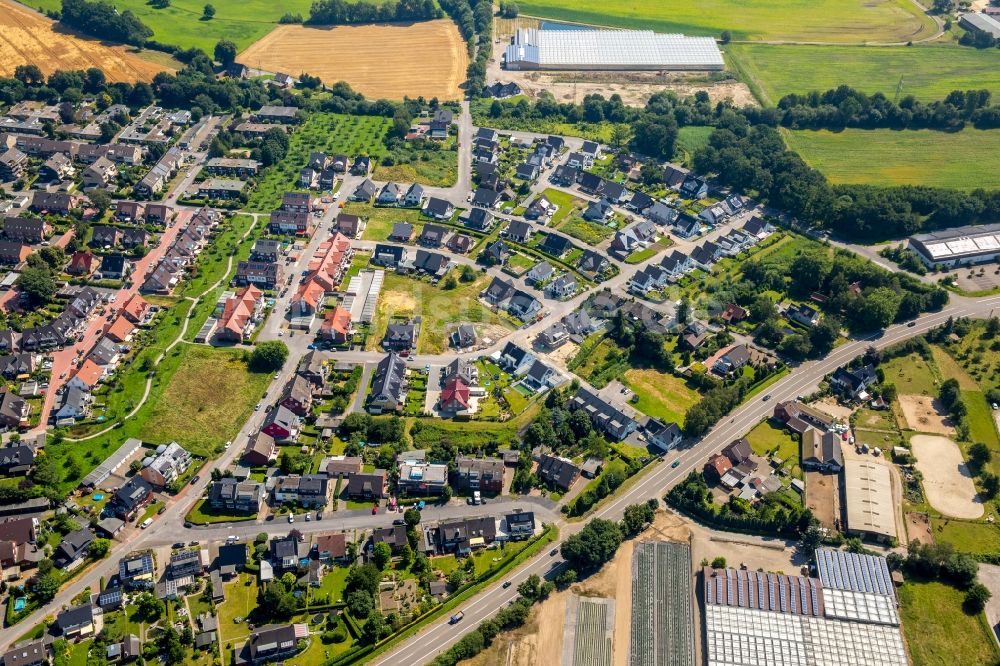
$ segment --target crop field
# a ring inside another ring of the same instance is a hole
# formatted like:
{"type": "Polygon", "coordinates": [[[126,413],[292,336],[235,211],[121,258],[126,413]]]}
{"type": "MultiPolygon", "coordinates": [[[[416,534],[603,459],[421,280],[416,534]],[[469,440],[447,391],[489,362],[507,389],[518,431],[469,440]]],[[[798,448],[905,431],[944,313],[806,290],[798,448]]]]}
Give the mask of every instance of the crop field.
{"type": "MultiPolygon", "coordinates": [[[[311,4],[310,0],[217,0],[212,3],[216,10],[215,16],[209,20],[202,20],[205,2],[201,0],[171,0],[168,7],[158,8],[145,0],[117,0],[114,4],[119,11],[130,10],[154,32],[152,40],[185,48],[198,47],[211,55],[216,42],[222,39],[232,40],[239,50],[245,48],[271,31],[285,13],[300,14],[307,19],[311,4]]],[[[60,11],[62,0],[29,0],[26,4],[46,10],[60,11]]]]}
{"type": "Polygon", "coordinates": [[[35,64],[47,75],[56,70],[80,70],[92,67],[101,68],[110,81],[123,81],[150,80],[159,72],[170,68],[166,65],[155,63],[140,57],[126,47],[106,45],[100,41],[84,38],[57,29],[54,22],[7,0],[0,0],[0,75],[11,76],[18,65],[35,64]]]}
{"type": "Polygon", "coordinates": [[[751,44],[731,44],[725,48],[729,59],[762,97],[763,103],[774,104],[785,94],[827,90],[845,84],[868,94],[882,92],[892,99],[900,85],[900,96],[912,95],[922,101],[943,100],[951,90],[987,89],[1000,94],[1000,68],[995,67],[996,56],[995,52],[951,45],[900,47],[827,46],[751,44]]]}
{"type": "Polygon", "coordinates": [[[307,164],[309,155],[313,150],[351,155],[364,154],[377,158],[385,152],[384,138],[389,125],[389,119],[372,116],[352,116],[328,113],[314,113],[291,135],[288,153],[280,163],[269,169],[250,198],[247,206],[248,210],[264,212],[271,211],[279,205],[284,192],[297,189],[299,171],[307,164]]]}
{"type": "Polygon", "coordinates": [[[462,93],[459,86],[465,79],[468,60],[466,48],[455,24],[449,19],[407,24],[388,24],[326,27],[280,26],[241,54],[238,61],[252,67],[295,74],[305,71],[320,78],[327,84],[345,81],[367,97],[399,100],[406,96],[436,97],[442,100],[461,99],[462,93]]]}
{"type": "Polygon", "coordinates": [[[774,40],[858,43],[869,41],[901,41],[916,40],[934,34],[934,23],[913,4],[900,0],[820,0],[810,3],[799,0],[708,0],[696,3],[683,0],[636,0],[626,3],[609,3],[604,0],[528,0],[518,3],[521,14],[567,21],[655,31],[717,36],[728,29],[736,40],[774,40]]]}
{"type": "Polygon", "coordinates": [[[969,190],[976,188],[994,189],[1000,186],[1000,170],[986,167],[995,159],[995,147],[1000,141],[1000,130],[978,130],[969,128],[955,133],[926,130],[896,131],[892,130],[796,131],[785,132],[787,143],[809,164],[820,171],[834,184],[923,185],[969,190]]]}
{"type": "Polygon", "coordinates": [[[666,663],[679,664],[694,662],[693,625],[691,606],[691,551],[687,544],[659,541],[645,541],[636,544],[633,551],[632,576],[631,654],[633,664],[646,665],[666,663]]]}

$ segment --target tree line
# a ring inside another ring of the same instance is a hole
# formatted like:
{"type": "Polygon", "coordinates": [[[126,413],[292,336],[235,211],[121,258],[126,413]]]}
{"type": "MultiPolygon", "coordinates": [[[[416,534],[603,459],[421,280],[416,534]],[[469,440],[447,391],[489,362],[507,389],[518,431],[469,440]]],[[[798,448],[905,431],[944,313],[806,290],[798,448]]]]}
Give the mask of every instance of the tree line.
{"type": "Polygon", "coordinates": [[[343,0],[317,0],[311,4],[310,15],[306,23],[314,25],[334,25],[372,23],[398,21],[418,21],[442,18],[443,13],[432,0],[399,0],[384,2],[372,2],[368,0],[349,1],[343,0]]]}
{"type": "Polygon", "coordinates": [[[66,25],[97,38],[141,46],[153,35],[152,30],[147,26],[130,10],[119,11],[109,2],[102,0],[91,2],[84,0],[62,0],[59,21],[66,25]]]}
{"type": "Polygon", "coordinates": [[[467,88],[472,96],[478,96],[485,85],[486,68],[492,53],[492,31],[493,9],[492,2],[488,0],[440,0],[440,5],[456,24],[462,36],[466,41],[470,60],[467,70],[467,88]]]}
{"type": "Polygon", "coordinates": [[[867,95],[846,85],[823,92],[814,91],[804,94],[788,94],[780,99],[775,109],[760,109],[754,114],[747,110],[747,115],[753,120],[795,129],[824,129],[836,131],[847,128],[933,129],[951,131],[961,130],[968,122],[980,129],[1000,128],[1000,105],[992,105],[990,90],[951,91],[944,100],[921,102],[911,95],[906,96],[897,103],[889,99],[882,93],[867,95]]]}

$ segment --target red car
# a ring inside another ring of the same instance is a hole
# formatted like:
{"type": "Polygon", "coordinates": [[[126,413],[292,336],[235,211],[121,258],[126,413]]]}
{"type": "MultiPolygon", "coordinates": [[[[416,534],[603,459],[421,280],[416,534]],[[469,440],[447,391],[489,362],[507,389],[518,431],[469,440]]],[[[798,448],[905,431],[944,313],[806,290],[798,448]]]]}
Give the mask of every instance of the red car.
{"type": "Polygon", "coordinates": [[[372,508],[372,515],[376,515],[378,512],[378,508],[377,506],[372,508]]]}

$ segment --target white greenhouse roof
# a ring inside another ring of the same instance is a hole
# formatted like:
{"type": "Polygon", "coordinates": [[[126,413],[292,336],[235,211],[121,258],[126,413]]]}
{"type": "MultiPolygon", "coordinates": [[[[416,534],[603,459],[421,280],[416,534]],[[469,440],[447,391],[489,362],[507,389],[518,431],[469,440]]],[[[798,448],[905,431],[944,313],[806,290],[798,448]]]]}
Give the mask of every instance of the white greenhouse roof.
{"type": "Polygon", "coordinates": [[[723,67],[724,61],[714,39],[710,37],[691,37],[678,34],[661,34],[650,31],[620,30],[555,30],[519,29],[506,53],[507,62],[523,62],[536,63],[542,66],[583,66],[594,65],[627,67],[660,66],[664,68],[677,67],[723,67]]]}

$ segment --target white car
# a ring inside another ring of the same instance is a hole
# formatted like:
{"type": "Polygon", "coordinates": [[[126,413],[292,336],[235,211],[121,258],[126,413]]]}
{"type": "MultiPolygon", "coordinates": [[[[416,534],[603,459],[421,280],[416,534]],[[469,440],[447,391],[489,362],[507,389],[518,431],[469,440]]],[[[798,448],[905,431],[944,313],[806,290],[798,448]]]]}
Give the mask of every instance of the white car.
{"type": "Polygon", "coordinates": [[[146,529],[152,524],[153,520],[150,516],[150,518],[146,518],[140,525],[141,529],[146,529]]]}
{"type": "Polygon", "coordinates": [[[294,515],[290,514],[289,513],[288,519],[288,523],[294,523],[294,515]]]}
{"type": "Polygon", "coordinates": [[[227,441],[224,446],[224,449],[227,450],[229,449],[231,445],[231,441],[227,441]]]}

